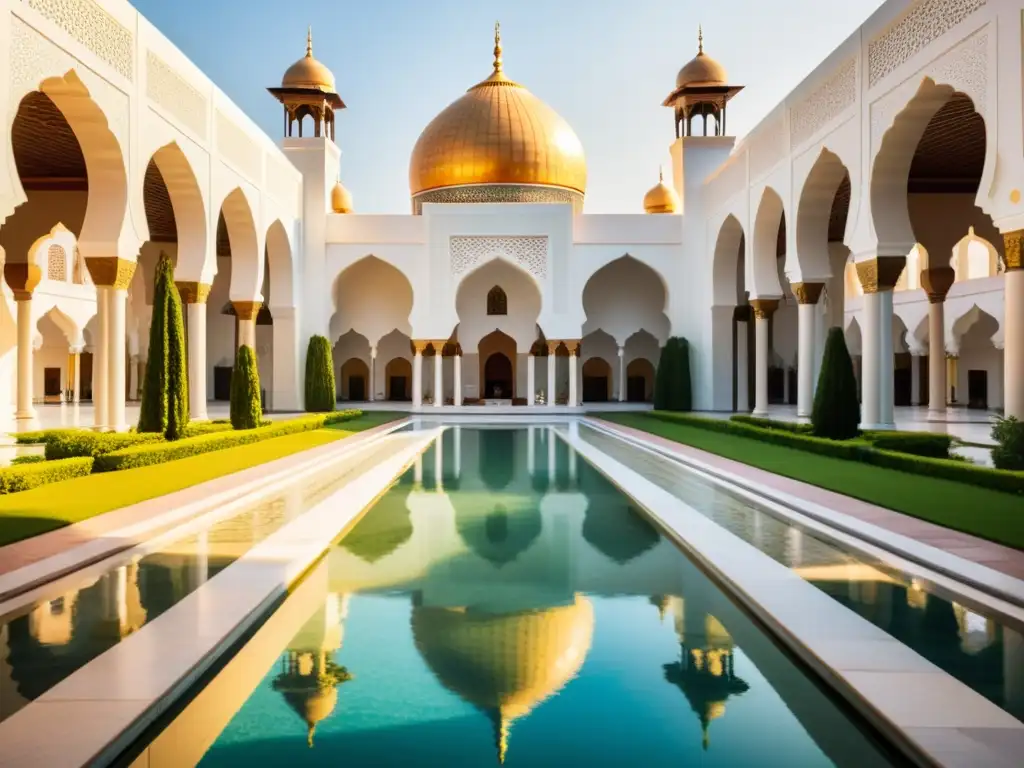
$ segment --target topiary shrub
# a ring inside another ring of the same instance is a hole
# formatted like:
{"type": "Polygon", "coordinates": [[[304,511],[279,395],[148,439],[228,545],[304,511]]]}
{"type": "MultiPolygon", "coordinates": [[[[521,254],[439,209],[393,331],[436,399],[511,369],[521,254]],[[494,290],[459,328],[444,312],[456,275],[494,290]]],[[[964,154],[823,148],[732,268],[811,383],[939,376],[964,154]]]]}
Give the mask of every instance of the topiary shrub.
{"type": "Polygon", "coordinates": [[[950,448],[952,444],[952,439],[948,434],[940,433],[931,434],[910,432],[906,433],[895,431],[891,432],[874,432],[865,436],[876,449],[913,455],[947,459],[950,458],[950,448]]]}
{"type": "Polygon", "coordinates": [[[991,436],[998,444],[991,452],[993,462],[996,468],[1000,469],[1020,471],[1024,469],[1024,422],[1019,421],[1016,417],[1011,416],[1006,418],[999,418],[992,429],[991,436]]]}
{"type": "Polygon", "coordinates": [[[254,352],[248,345],[242,345],[238,349],[231,379],[230,417],[233,428],[237,430],[254,429],[260,425],[262,413],[260,391],[259,375],[254,352]]]}
{"type": "Polygon", "coordinates": [[[324,336],[314,335],[309,342],[306,361],[305,382],[305,411],[310,412],[329,412],[335,409],[336,398],[335,394],[336,390],[332,353],[329,341],[324,336]]]}
{"type": "Polygon", "coordinates": [[[846,440],[857,436],[860,419],[860,407],[852,361],[849,354],[842,329],[835,326],[829,331],[813,406],[812,421],[814,435],[837,440],[846,440]]]}
{"type": "MultiPolygon", "coordinates": [[[[662,348],[655,378],[654,403],[655,409],[667,411],[672,410],[672,393],[674,385],[675,369],[675,361],[679,358],[678,339],[671,337],[662,348]]],[[[625,384],[620,382],[620,386],[625,384]]]]}
{"type": "Polygon", "coordinates": [[[29,490],[51,483],[89,475],[92,470],[94,461],[93,457],[77,457],[63,460],[42,462],[0,469],[0,494],[9,494],[29,490]]]}
{"type": "Polygon", "coordinates": [[[189,418],[187,370],[184,326],[180,296],[173,278],[173,267],[167,253],[161,253],[156,271],[148,356],[141,403],[138,431],[142,433],[163,433],[168,440],[176,440],[183,436],[189,418]]]}

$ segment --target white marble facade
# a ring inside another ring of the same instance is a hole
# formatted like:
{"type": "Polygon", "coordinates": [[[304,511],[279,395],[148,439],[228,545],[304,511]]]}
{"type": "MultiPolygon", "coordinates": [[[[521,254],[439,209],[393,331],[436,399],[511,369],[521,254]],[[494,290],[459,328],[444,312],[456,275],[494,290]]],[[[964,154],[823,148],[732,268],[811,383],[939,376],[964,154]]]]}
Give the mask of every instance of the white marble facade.
{"type": "MultiPolygon", "coordinates": [[[[314,136],[266,136],[157,30],[123,0],[0,0],[0,55],[13,64],[0,79],[0,107],[7,119],[0,175],[0,238],[5,277],[0,305],[0,410],[27,425],[45,400],[91,397],[99,428],[124,429],[125,401],[136,398],[146,356],[153,268],[161,251],[173,257],[188,321],[191,410],[200,419],[221,392],[238,343],[254,345],[270,409],[301,409],[305,348],[314,333],[331,339],[341,400],[410,400],[423,407],[499,400],[531,405],[650,400],[660,348],[671,335],[689,339],[696,409],[761,411],[782,400],[808,412],[827,328],[843,326],[860,375],[865,425],[890,427],[894,402],[975,405],[1024,416],[1024,273],[1021,269],[1024,172],[1021,0],[890,0],[858,29],[742,140],[716,135],[666,136],[672,164],[667,180],[633,214],[583,214],[583,183],[559,180],[508,192],[504,178],[449,186],[459,194],[437,196],[438,186],[411,187],[412,211],[404,215],[360,215],[337,180],[341,153],[320,113],[314,136]],[[43,162],[23,138],[26,126],[50,109],[66,121],[76,144],[56,142],[71,170],[43,162]],[[964,155],[931,149],[935,120],[954,132],[964,155]],[[77,157],[87,184],[68,181],[77,157]],[[951,157],[946,176],[932,156],[951,157]]],[[[490,83],[504,87],[499,44],[490,83]]],[[[678,76],[696,64],[722,68],[702,52],[678,76]]],[[[321,67],[310,55],[295,66],[321,67]]],[[[412,158],[421,178],[432,171],[412,158]]]]}

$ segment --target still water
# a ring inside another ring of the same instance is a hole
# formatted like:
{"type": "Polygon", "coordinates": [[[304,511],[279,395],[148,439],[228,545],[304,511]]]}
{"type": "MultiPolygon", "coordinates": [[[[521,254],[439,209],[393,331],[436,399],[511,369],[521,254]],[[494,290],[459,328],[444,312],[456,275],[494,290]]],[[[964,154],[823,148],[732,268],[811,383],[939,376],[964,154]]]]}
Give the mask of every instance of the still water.
{"type": "Polygon", "coordinates": [[[186,744],[208,740],[186,762],[209,766],[435,766],[513,765],[881,766],[900,764],[687,559],[652,527],[620,492],[546,429],[460,428],[451,428],[365,515],[256,634],[151,745],[150,765],[185,764],[186,744]],[[280,634],[268,654],[259,655],[272,629],[280,634]]]}

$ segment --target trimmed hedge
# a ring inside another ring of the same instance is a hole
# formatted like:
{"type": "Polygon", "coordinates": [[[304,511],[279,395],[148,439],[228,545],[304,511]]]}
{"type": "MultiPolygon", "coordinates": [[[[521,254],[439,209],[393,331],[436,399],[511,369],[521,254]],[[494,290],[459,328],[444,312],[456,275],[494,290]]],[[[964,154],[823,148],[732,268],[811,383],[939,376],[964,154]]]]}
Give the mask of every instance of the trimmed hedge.
{"type": "Polygon", "coordinates": [[[159,433],[101,433],[84,430],[71,430],[53,434],[47,437],[45,451],[46,460],[52,461],[78,457],[95,457],[126,448],[146,443],[163,442],[165,437],[159,433]]]}
{"type": "Polygon", "coordinates": [[[79,428],[61,428],[26,432],[15,435],[15,443],[21,445],[37,445],[44,444],[57,435],[84,431],[79,428]]]}
{"type": "Polygon", "coordinates": [[[138,445],[102,455],[97,458],[94,468],[96,472],[116,471],[158,464],[210,452],[259,442],[278,437],[317,429],[329,424],[336,424],[356,418],[363,414],[358,409],[327,414],[313,414],[249,430],[236,430],[207,434],[172,442],[138,445]]]}
{"type": "Polygon", "coordinates": [[[895,432],[884,433],[874,432],[865,435],[876,449],[925,457],[944,459],[950,459],[949,451],[953,441],[949,435],[942,433],[925,433],[895,432]]]}
{"type": "Polygon", "coordinates": [[[654,395],[655,409],[682,412],[692,410],[692,395],[688,341],[681,337],[670,337],[662,349],[655,377],[655,390],[654,395]]]}
{"type": "Polygon", "coordinates": [[[325,336],[315,335],[310,338],[307,352],[305,378],[305,411],[310,412],[333,412],[336,406],[336,387],[333,358],[330,343],[325,336]]]}
{"type": "Polygon", "coordinates": [[[809,424],[782,421],[742,414],[738,414],[730,417],[732,421],[738,422],[767,429],[776,429],[801,434],[810,434],[813,430],[813,426],[809,424]]]}
{"type": "Polygon", "coordinates": [[[94,461],[93,457],[78,457],[55,461],[47,461],[0,469],[0,494],[9,494],[28,490],[47,484],[89,475],[93,469],[94,461]]]}
{"type": "Polygon", "coordinates": [[[262,415],[262,404],[258,369],[254,350],[247,345],[242,345],[237,350],[235,366],[232,371],[230,399],[230,415],[231,423],[236,430],[249,430],[259,426],[262,415]]]}
{"type": "Polygon", "coordinates": [[[231,431],[233,428],[229,421],[227,422],[191,422],[184,428],[183,437],[187,438],[207,434],[231,431]]]}
{"type": "Polygon", "coordinates": [[[686,414],[652,411],[648,416],[667,422],[675,422],[711,431],[727,433],[832,457],[857,461],[909,473],[941,478],[1014,494],[1024,495],[1024,473],[992,469],[960,461],[913,455],[880,449],[861,441],[839,441],[777,429],[767,429],[737,421],[713,419],[686,414]]]}
{"type": "Polygon", "coordinates": [[[23,465],[42,462],[46,461],[45,455],[39,454],[31,454],[27,455],[17,456],[11,460],[11,466],[23,465]]]}

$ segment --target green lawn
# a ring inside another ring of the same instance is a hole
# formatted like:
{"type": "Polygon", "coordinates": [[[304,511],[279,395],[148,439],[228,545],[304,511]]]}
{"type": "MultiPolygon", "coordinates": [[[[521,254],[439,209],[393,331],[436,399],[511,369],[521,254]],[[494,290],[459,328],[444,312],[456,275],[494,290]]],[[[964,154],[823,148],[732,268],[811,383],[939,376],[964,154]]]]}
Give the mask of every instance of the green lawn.
{"type": "Polygon", "coordinates": [[[1024,500],[1019,496],[947,480],[906,473],[853,461],[821,456],[813,453],[686,425],[663,421],[644,414],[624,413],[594,413],[597,417],[654,434],[686,445],[932,522],[1024,550],[1024,500]]]}
{"type": "Polygon", "coordinates": [[[351,434],[400,418],[401,414],[382,412],[367,412],[358,418],[312,431],[275,438],[258,443],[216,451],[163,464],[121,471],[95,474],[0,497],[0,546],[11,543],[132,504],[166,494],[341,439],[351,434]]]}

